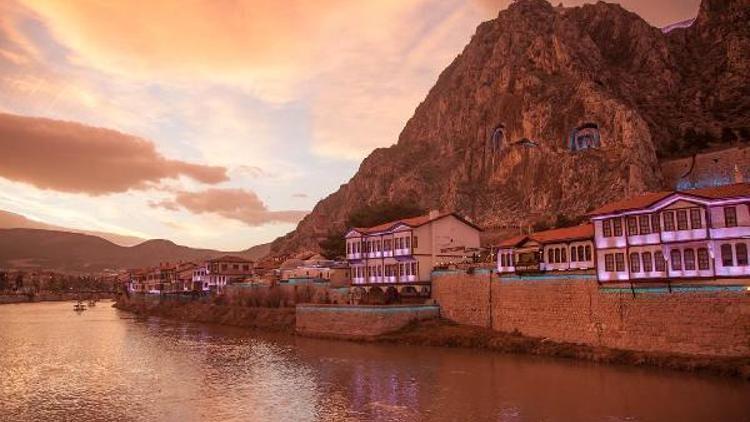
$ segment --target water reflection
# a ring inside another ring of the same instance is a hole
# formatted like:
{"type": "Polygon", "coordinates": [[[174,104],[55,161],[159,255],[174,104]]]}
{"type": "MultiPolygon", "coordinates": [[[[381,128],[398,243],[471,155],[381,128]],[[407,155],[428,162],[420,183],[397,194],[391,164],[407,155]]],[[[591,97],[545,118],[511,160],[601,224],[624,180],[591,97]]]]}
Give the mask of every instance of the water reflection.
{"type": "Polygon", "coordinates": [[[249,332],[230,328],[182,323],[151,318],[139,319],[102,304],[78,316],[70,310],[70,303],[0,305],[0,420],[171,420],[261,421],[368,420],[485,420],[518,421],[555,420],[657,421],[750,420],[750,384],[667,372],[593,365],[585,363],[500,355],[476,351],[334,342],[249,332]]]}

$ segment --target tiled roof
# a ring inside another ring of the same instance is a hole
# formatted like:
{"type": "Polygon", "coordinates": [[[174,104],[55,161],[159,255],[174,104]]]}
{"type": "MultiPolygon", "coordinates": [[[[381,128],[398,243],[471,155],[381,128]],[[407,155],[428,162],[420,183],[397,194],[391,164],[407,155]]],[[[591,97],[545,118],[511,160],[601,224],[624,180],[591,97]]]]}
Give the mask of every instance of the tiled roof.
{"type": "Polygon", "coordinates": [[[732,198],[750,196],[750,183],[737,183],[735,184],[682,191],[668,191],[651,193],[647,193],[627,199],[607,204],[587,214],[593,216],[646,208],[663,199],[672,194],[681,194],[710,199],[732,198]]]}
{"type": "Polygon", "coordinates": [[[224,256],[208,260],[208,262],[212,263],[223,262],[244,263],[250,263],[252,262],[248,260],[240,257],[229,255],[224,255],[224,256]]]}
{"type": "Polygon", "coordinates": [[[529,237],[534,240],[542,244],[583,239],[592,239],[594,236],[594,231],[593,224],[589,223],[576,226],[561,228],[543,231],[531,234],[529,237]]]}
{"type": "Polygon", "coordinates": [[[732,198],[737,197],[750,196],[750,183],[737,183],[735,184],[704,188],[686,191],[681,191],[681,193],[706,198],[713,199],[732,198]]]}
{"type": "Polygon", "coordinates": [[[396,220],[384,223],[371,227],[364,228],[360,227],[356,227],[352,229],[363,234],[371,234],[386,231],[400,224],[406,225],[410,227],[415,228],[451,215],[468,225],[478,230],[482,229],[455,213],[444,213],[433,217],[428,214],[415,217],[396,220]]]}
{"type": "Polygon", "coordinates": [[[502,240],[498,245],[498,247],[503,248],[509,248],[517,246],[519,244],[529,237],[526,235],[518,235],[502,240]]]}
{"type": "Polygon", "coordinates": [[[518,235],[504,240],[500,242],[499,247],[504,248],[515,247],[521,244],[527,239],[533,240],[542,244],[585,239],[592,239],[594,235],[593,225],[590,223],[570,227],[561,228],[543,231],[527,235],[518,235]]]}
{"type": "Polygon", "coordinates": [[[613,213],[644,208],[648,207],[674,193],[673,191],[664,191],[662,192],[650,192],[641,195],[618,201],[603,205],[603,206],[587,214],[593,216],[613,213]]]}

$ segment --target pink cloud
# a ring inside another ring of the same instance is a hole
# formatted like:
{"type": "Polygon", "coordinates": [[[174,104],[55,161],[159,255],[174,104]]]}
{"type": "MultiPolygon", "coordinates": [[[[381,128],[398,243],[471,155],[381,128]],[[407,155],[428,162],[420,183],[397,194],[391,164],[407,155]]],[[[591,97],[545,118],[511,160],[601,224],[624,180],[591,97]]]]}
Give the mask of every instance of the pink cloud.
{"type": "Polygon", "coordinates": [[[272,222],[287,223],[298,223],[309,211],[288,210],[284,211],[270,211],[258,196],[253,192],[240,189],[226,189],[212,188],[199,192],[178,192],[173,200],[169,200],[149,203],[152,207],[173,210],[182,208],[196,214],[211,213],[230,219],[241,221],[250,226],[257,226],[272,222]]]}
{"type": "Polygon", "coordinates": [[[0,177],[30,184],[42,189],[97,195],[127,191],[131,189],[143,189],[157,184],[164,179],[174,179],[180,176],[186,176],[203,183],[214,184],[228,180],[225,167],[210,166],[169,159],[159,153],[152,142],[113,130],[88,126],[76,123],[42,118],[27,117],[0,113],[0,177]]]}

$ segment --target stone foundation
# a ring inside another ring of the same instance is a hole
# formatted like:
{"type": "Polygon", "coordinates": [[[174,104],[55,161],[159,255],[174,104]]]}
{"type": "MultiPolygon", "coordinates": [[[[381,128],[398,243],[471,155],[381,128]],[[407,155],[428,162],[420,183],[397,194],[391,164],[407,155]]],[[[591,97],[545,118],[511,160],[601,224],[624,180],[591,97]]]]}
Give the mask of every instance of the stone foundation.
{"type": "Polygon", "coordinates": [[[562,280],[553,278],[541,280],[499,279],[497,275],[481,274],[471,275],[457,272],[433,275],[433,298],[440,304],[442,316],[457,323],[486,327],[505,332],[518,332],[527,336],[548,338],[553,341],[568,342],[628,350],[719,356],[750,356],[750,292],[741,290],[684,290],[676,292],[632,292],[624,289],[614,290],[600,289],[594,279],[562,280]]]}
{"type": "Polygon", "coordinates": [[[405,305],[383,306],[347,305],[317,305],[305,304],[296,306],[296,330],[298,334],[322,337],[352,339],[371,339],[380,335],[400,330],[412,322],[439,318],[439,306],[431,305],[405,305]]]}

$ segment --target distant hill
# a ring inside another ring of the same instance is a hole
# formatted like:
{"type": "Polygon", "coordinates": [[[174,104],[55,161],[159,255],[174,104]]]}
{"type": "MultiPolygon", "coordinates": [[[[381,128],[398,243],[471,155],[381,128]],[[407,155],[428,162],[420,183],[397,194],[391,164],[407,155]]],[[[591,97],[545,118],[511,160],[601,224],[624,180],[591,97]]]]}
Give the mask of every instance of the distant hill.
{"type": "Polygon", "coordinates": [[[121,246],[97,236],[62,231],[20,228],[13,229],[0,229],[0,267],[11,268],[44,269],[71,272],[97,272],[106,269],[119,269],[144,267],[156,265],[162,262],[191,261],[199,261],[225,254],[241,256],[255,261],[269,253],[270,245],[266,244],[255,246],[243,251],[229,252],[206,249],[196,249],[179,245],[167,240],[149,240],[133,246],[121,246]]]}
{"type": "Polygon", "coordinates": [[[104,232],[81,230],[58,226],[32,220],[22,215],[3,210],[0,210],[0,229],[11,228],[24,228],[50,230],[87,234],[100,237],[121,246],[134,246],[147,240],[137,237],[104,232]]]}

